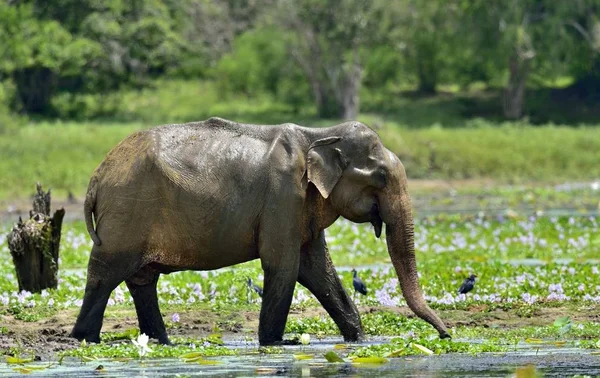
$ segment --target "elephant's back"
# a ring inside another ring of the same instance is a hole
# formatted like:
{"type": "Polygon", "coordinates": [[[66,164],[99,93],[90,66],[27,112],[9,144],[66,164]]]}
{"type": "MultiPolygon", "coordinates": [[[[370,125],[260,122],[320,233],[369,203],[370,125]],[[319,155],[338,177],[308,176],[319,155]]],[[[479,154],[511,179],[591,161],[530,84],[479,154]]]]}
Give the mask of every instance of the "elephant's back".
{"type": "Polygon", "coordinates": [[[266,155],[269,147],[267,130],[258,126],[238,124],[224,124],[211,122],[212,119],[203,122],[163,126],[152,130],[154,145],[154,151],[156,166],[173,185],[178,186],[187,191],[193,192],[211,190],[215,190],[219,187],[225,187],[231,189],[237,187],[241,188],[251,186],[262,179],[261,175],[265,174],[266,155]]]}
{"type": "Polygon", "coordinates": [[[268,146],[260,136],[250,135],[228,127],[215,127],[200,123],[162,126],[132,134],[113,149],[98,169],[98,195],[95,212],[98,234],[105,248],[113,250],[137,250],[150,251],[155,261],[168,266],[180,268],[184,266],[208,269],[215,268],[224,263],[224,253],[234,263],[256,257],[254,230],[262,205],[267,186],[264,155],[268,146]],[[198,251],[214,251],[201,255],[198,251]],[[177,250],[177,254],[165,253],[177,250]]]}

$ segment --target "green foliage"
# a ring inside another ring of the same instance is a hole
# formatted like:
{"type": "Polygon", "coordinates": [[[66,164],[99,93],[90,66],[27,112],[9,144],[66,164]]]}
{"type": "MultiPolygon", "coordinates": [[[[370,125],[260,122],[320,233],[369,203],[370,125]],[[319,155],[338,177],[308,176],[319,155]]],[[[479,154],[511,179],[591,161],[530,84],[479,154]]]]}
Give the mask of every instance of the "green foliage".
{"type": "Polygon", "coordinates": [[[221,91],[227,93],[240,93],[248,94],[268,91],[276,95],[280,79],[288,59],[285,45],[283,40],[275,37],[282,32],[280,30],[266,30],[249,31],[239,36],[234,42],[232,51],[221,58],[214,70],[213,76],[215,77],[221,91]]]}
{"type": "MultiPolygon", "coordinates": [[[[249,1],[161,0],[139,1],[103,0],[26,0],[0,2],[0,118],[8,105],[12,111],[71,119],[114,117],[116,92],[122,87],[139,89],[153,84],[152,78],[214,78],[217,93],[208,96],[232,99],[270,97],[283,106],[289,106],[291,116],[303,115],[307,109],[322,118],[355,118],[359,105],[369,108],[388,107],[386,97],[405,96],[401,91],[416,89],[427,95],[450,88],[466,90],[474,86],[490,89],[522,84],[532,91],[555,85],[569,74],[573,84],[560,93],[529,93],[521,100],[524,115],[545,114],[557,102],[568,102],[585,109],[569,112],[566,105],[554,120],[569,122],[589,113],[596,120],[600,117],[594,106],[600,95],[597,89],[600,78],[600,42],[597,31],[600,24],[600,10],[595,0],[581,0],[573,4],[566,2],[545,6],[537,0],[511,0],[507,4],[473,0],[450,2],[439,0],[366,1],[362,0],[275,0],[263,2],[249,1]],[[103,98],[114,99],[106,105],[103,98]]],[[[477,103],[470,111],[490,117],[486,103],[477,103]]],[[[500,110],[505,102],[503,96],[495,96],[492,100],[500,110]]],[[[205,99],[199,95],[193,104],[199,106],[205,99]]]]}
{"type": "MultiPolygon", "coordinates": [[[[107,152],[126,136],[135,130],[164,122],[161,112],[171,112],[171,123],[204,119],[216,114],[241,121],[261,123],[282,123],[291,120],[292,109],[284,106],[274,107],[267,97],[253,100],[231,99],[224,103],[206,96],[204,107],[196,107],[192,89],[199,95],[210,92],[210,86],[188,83],[189,91],[173,92],[184,87],[177,83],[164,83],[168,90],[164,92],[128,92],[113,106],[123,109],[123,118],[145,119],[149,123],[44,123],[27,125],[7,134],[0,133],[0,170],[3,178],[0,182],[0,198],[23,197],[33,190],[36,181],[53,188],[58,196],[65,196],[69,190],[79,198],[84,194],[91,174],[107,152]]],[[[437,126],[412,130],[402,123],[380,121],[367,115],[362,120],[371,125],[377,125],[384,144],[399,156],[405,165],[410,178],[440,178],[457,179],[490,177],[510,182],[570,180],[600,177],[600,168],[595,151],[600,149],[600,131],[597,127],[533,126],[522,123],[505,123],[498,127],[494,124],[483,120],[468,122],[466,128],[448,129],[437,126]],[[507,150],[513,151],[510,156],[505,155],[507,150]]],[[[304,124],[330,125],[334,122],[315,122],[308,117],[304,124]]]]}
{"type": "MultiPolygon", "coordinates": [[[[217,345],[203,345],[205,339],[201,338],[197,339],[172,337],[173,345],[151,345],[152,352],[147,356],[151,358],[176,358],[187,353],[197,353],[207,357],[234,355],[237,354],[236,350],[217,345]]],[[[68,356],[80,358],[84,362],[88,362],[106,358],[118,360],[125,358],[139,358],[138,349],[128,340],[126,342],[91,344],[82,345],[78,348],[64,351],[59,354],[64,357],[68,356]]]]}

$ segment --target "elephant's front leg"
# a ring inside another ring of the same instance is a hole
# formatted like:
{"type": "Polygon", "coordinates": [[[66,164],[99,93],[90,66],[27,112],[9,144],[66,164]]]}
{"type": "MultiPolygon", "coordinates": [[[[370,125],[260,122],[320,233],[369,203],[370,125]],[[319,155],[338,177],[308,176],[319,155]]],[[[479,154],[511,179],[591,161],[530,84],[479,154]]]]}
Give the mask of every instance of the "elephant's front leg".
{"type": "MultiPolygon", "coordinates": [[[[300,247],[299,242],[294,242],[295,238],[289,236],[271,235],[265,237],[260,244],[260,256],[264,274],[264,287],[259,325],[259,345],[270,345],[281,344],[298,274],[300,247]]],[[[278,228],[273,226],[272,230],[278,228]]]]}
{"type": "Polygon", "coordinates": [[[321,231],[319,237],[313,241],[303,246],[301,255],[298,282],[311,291],[323,306],[338,326],[343,336],[346,341],[360,341],[363,337],[363,331],[359,313],[356,307],[343,287],[339,279],[328,252],[323,231],[321,231]]]}

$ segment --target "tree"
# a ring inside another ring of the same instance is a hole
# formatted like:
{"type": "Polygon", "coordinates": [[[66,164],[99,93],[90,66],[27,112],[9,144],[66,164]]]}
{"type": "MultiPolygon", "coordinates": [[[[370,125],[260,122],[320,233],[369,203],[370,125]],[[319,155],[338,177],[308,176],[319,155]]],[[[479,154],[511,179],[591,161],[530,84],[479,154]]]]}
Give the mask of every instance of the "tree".
{"type": "Polygon", "coordinates": [[[512,0],[508,3],[504,2],[491,2],[483,0],[464,0],[462,4],[463,24],[466,30],[470,30],[473,36],[470,40],[480,51],[485,60],[499,71],[498,75],[506,74],[506,82],[503,95],[504,117],[511,119],[519,119],[524,113],[525,99],[527,83],[532,73],[543,74],[547,81],[565,74],[571,57],[568,52],[570,43],[568,21],[580,11],[569,2],[557,2],[545,0],[512,0]]]}
{"type": "Polygon", "coordinates": [[[176,31],[176,26],[170,10],[161,0],[123,2],[115,0],[22,0],[9,4],[5,2],[0,2],[0,37],[4,41],[0,49],[0,73],[10,77],[16,85],[18,102],[26,113],[49,113],[51,96],[59,91],[80,92],[96,92],[116,89],[125,84],[141,84],[146,78],[164,74],[167,67],[176,65],[184,47],[184,42],[176,31]]]}
{"type": "Polygon", "coordinates": [[[98,56],[100,48],[98,44],[90,40],[74,36],[56,21],[50,20],[39,20],[34,17],[33,8],[29,5],[20,5],[12,6],[0,2],[0,38],[3,42],[0,46],[0,73],[11,78],[16,85],[17,101],[26,112],[35,113],[42,113],[48,110],[51,96],[56,90],[60,73],[70,73],[80,71],[94,56],[98,56]]]}
{"type": "Polygon", "coordinates": [[[370,16],[373,9],[372,3],[367,0],[281,0],[278,4],[278,11],[273,20],[282,28],[288,31],[290,53],[301,68],[311,87],[318,115],[325,118],[338,117],[345,119],[355,119],[359,109],[359,92],[362,75],[361,48],[369,37],[370,21],[374,21],[370,16]]]}
{"type": "Polygon", "coordinates": [[[571,16],[565,20],[568,29],[570,39],[570,43],[566,46],[570,57],[569,64],[570,73],[574,76],[575,80],[573,86],[579,98],[587,98],[595,100],[600,99],[600,3],[594,0],[579,0],[569,4],[572,8],[573,12],[571,16]]]}

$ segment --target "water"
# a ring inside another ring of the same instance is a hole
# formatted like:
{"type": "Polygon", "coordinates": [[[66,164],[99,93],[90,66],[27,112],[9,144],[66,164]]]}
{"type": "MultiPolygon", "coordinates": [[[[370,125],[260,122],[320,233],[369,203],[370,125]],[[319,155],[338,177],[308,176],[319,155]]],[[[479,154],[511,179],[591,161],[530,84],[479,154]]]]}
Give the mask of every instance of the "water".
{"type": "MultiPolygon", "coordinates": [[[[389,363],[380,365],[362,366],[348,362],[332,364],[317,356],[313,360],[297,361],[291,354],[257,356],[257,355],[211,358],[211,360],[218,361],[219,365],[205,365],[194,363],[187,363],[174,359],[147,360],[142,362],[118,362],[105,360],[83,363],[73,360],[63,361],[63,365],[52,367],[42,371],[33,371],[30,375],[42,377],[54,376],[69,377],[157,377],[196,376],[242,377],[263,375],[329,377],[363,376],[406,377],[505,377],[515,372],[517,368],[528,365],[533,365],[547,377],[557,377],[572,376],[577,374],[595,376],[600,374],[600,357],[581,351],[568,350],[558,353],[552,352],[528,353],[518,352],[502,354],[483,354],[478,356],[458,355],[424,356],[389,359],[389,363]],[[95,370],[100,364],[104,368],[101,372],[95,370]]],[[[13,370],[13,365],[0,364],[0,377],[12,376],[20,373],[13,370]]],[[[40,363],[35,366],[48,366],[40,363]]]]}
{"type": "MultiPolygon", "coordinates": [[[[62,365],[57,365],[38,371],[32,371],[30,375],[40,377],[58,376],[63,377],[184,377],[207,376],[230,377],[269,376],[335,377],[359,376],[408,377],[505,377],[514,373],[517,368],[532,365],[546,377],[560,377],[578,375],[600,376],[600,356],[593,355],[590,351],[572,348],[543,347],[539,349],[528,345],[521,345],[516,351],[499,354],[489,353],[478,355],[451,354],[435,356],[415,356],[389,359],[389,363],[368,366],[351,363],[348,359],[345,363],[328,363],[323,356],[326,351],[334,350],[334,344],[342,340],[338,338],[329,338],[321,341],[316,340],[310,347],[294,346],[285,347],[285,353],[279,354],[260,355],[255,353],[249,354],[254,348],[249,349],[246,343],[229,340],[225,345],[239,350],[241,354],[237,356],[211,357],[206,359],[218,363],[213,365],[183,362],[177,359],[147,359],[143,361],[133,360],[124,363],[106,359],[83,363],[73,358],[65,358],[62,365]],[[296,360],[294,356],[297,352],[314,355],[312,360],[296,360]],[[101,372],[95,369],[100,365],[104,368],[101,372]]],[[[0,378],[24,374],[17,366],[0,363],[0,378]]],[[[26,366],[48,367],[48,363],[37,362],[26,366]]],[[[374,338],[369,344],[384,342],[389,338],[374,338]]]]}

